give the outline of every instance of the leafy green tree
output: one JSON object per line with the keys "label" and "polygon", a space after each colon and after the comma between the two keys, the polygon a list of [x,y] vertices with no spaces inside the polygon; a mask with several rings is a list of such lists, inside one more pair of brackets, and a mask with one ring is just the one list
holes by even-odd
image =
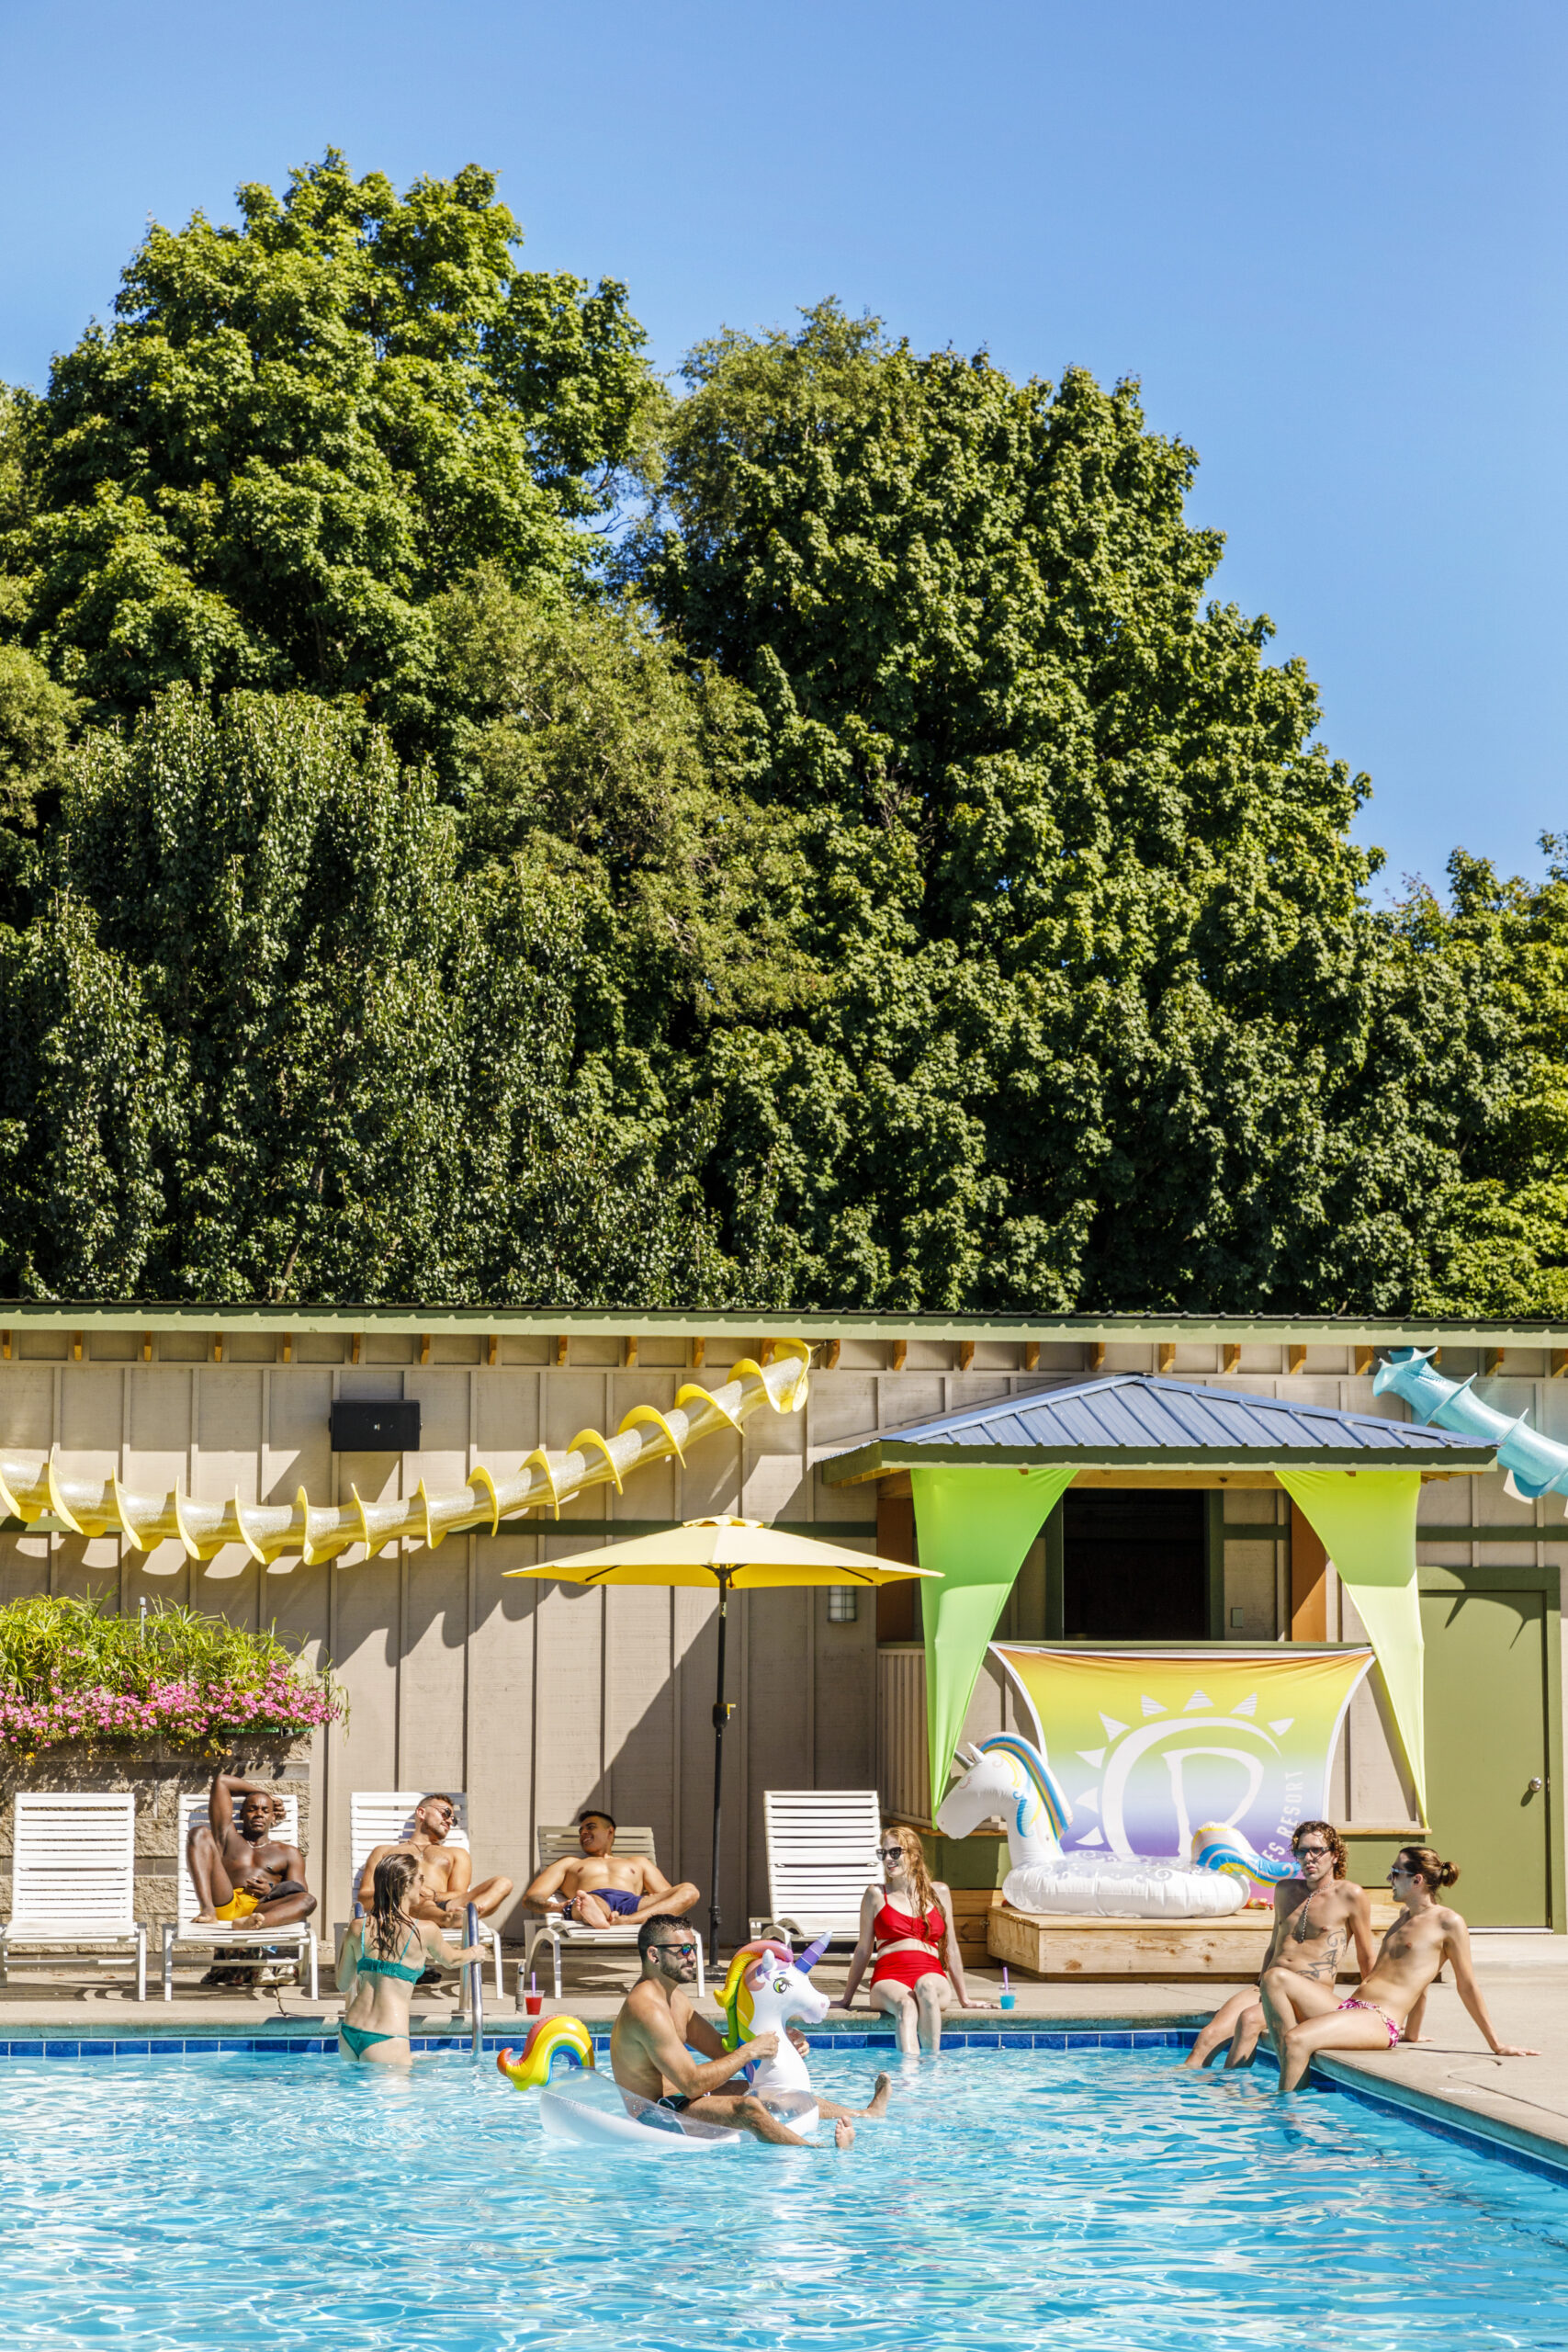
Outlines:
{"label": "leafy green tree", "polygon": [[77,711],[76,698],[54,682],[41,663],[21,647],[0,643],[0,922],[25,922],[36,873],[40,808],[46,822],[54,815],[63,775],[71,727]]}
{"label": "leafy green tree", "polygon": [[1434,965],[1464,974],[1471,992],[1499,1006],[1510,1043],[1507,1088],[1499,1118],[1461,1149],[1459,1180],[1444,1197],[1432,1248],[1414,1303],[1423,1314],[1561,1319],[1568,1313],[1568,838],[1545,834],[1546,878],[1539,884],[1500,877],[1490,862],[1457,850],[1448,863],[1451,899],[1446,907],[1430,890],[1416,890],[1401,912],[1412,951]]}
{"label": "leafy green tree", "polygon": [[1436,1204],[1457,1173],[1454,1140],[1487,1131],[1502,1088],[1486,1001],[1363,903],[1371,863],[1347,837],[1368,785],[1315,742],[1318,702],[1303,663],[1266,662],[1270,624],[1201,599],[1223,543],[1184,519],[1193,453],[1146,431],[1132,384],[1107,390],[1076,369],[1055,389],[946,352],[922,357],[825,304],[793,336],[726,334],[694,352],[671,426],[662,512],[634,537],[626,563],[698,665],[716,665],[752,692],[767,733],[756,797],[795,815],[816,876],[803,944],[829,984],[761,1033],[716,1035],[701,1074],[722,1111],[713,1188],[770,1187],[798,1299],[942,1307],[1397,1308],[1413,1295]]}
{"label": "leafy green tree", "polygon": [[423,773],[400,769],[382,739],[311,697],[235,694],[216,708],[178,688],[146,713],[129,741],[97,734],[76,757],[52,906],[22,934],[0,935],[0,1290],[18,1295],[454,1301],[719,1302],[733,1287],[690,1170],[626,1131],[589,1077],[573,1076],[573,976],[583,947],[570,892],[544,890],[523,869],[459,874],[454,822]]}
{"label": "leafy green tree", "polygon": [[618,464],[637,445],[652,394],[622,287],[520,268],[516,221],[495,198],[493,175],[471,165],[448,181],[421,179],[400,198],[379,173],[356,181],[332,151],[277,198],[263,185],[239,189],[240,226],[153,227],[128,266],[108,330],[95,327],[55,364],[48,390],[11,435],[24,475],[6,547],[9,604],[26,643],[104,717],[133,714],[167,684],[298,689],[353,703],[392,729],[402,750],[439,743],[444,706],[427,604],[481,560],[537,588],[570,579],[586,560],[581,526],[608,510]]}

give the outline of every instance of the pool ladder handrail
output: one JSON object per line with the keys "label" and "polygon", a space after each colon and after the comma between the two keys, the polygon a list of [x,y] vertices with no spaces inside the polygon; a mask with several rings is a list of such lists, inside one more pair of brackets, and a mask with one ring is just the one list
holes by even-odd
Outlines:
{"label": "pool ladder handrail", "polygon": [[[468,1963],[472,2022],[472,2056],[477,2062],[481,2057],[483,2032],[483,1956]],[[470,1949],[479,1946],[479,1916],[476,1904],[470,1902],[466,1905],[467,1939]]]}

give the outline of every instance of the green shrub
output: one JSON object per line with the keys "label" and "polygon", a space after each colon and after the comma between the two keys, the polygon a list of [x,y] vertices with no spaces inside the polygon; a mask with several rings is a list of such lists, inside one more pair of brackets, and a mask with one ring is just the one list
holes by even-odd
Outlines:
{"label": "green shrub", "polygon": [[0,1747],[29,1757],[69,1741],[107,1747],[170,1743],[207,1750],[240,1734],[293,1736],[346,1713],[344,1695],[329,1672],[310,1667],[271,1630],[254,1634],[196,1611],[159,1603],[136,1619],[108,1613],[93,1599],[38,1595],[0,1606]]}

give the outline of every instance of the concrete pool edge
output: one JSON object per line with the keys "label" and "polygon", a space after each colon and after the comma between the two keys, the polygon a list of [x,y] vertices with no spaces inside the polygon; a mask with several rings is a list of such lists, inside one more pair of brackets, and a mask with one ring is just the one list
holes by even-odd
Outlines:
{"label": "concrete pool edge", "polygon": [[1450,2106],[1440,2095],[1374,2075],[1343,2061],[1319,2059],[1314,2062],[1314,2072],[1327,2078],[1336,2093],[1400,2117],[1434,2135],[1480,2151],[1498,2161],[1547,2177],[1568,2188],[1568,2143],[1548,2132],[1531,2131],[1503,2117]]}
{"label": "concrete pool edge", "polygon": [[[1325,2088],[1477,2153],[1568,2187],[1568,2144],[1562,2139],[1471,2109],[1455,2110],[1442,2097],[1346,2061],[1320,2059],[1314,2063],[1314,2079]],[[338,2052],[336,2026],[323,2018],[296,2018],[244,2034],[216,2028],[193,2032],[181,2029],[75,2036],[49,2028],[0,2037],[0,2061],[168,2058],[215,2055],[327,2055]],[[943,2046],[948,2049],[1173,2050],[1190,2048],[1198,2028],[1190,2014],[1166,2021],[1144,2018],[1087,2025],[1076,2019],[1031,2018],[1030,2022],[944,2032]],[[893,2034],[829,2026],[808,2036],[812,2048],[894,2052]],[[464,2056],[471,2051],[471,2034],[451,2030],[412,2036],[414,2051]],[[482,2059],[522,2041],[530,2020],[483,2033]],[[595,2053],[608,2054],[608,2031],[593,2030]],[[1272,2054],[1261,2052],[1258,2064],[1272,2072]]]}

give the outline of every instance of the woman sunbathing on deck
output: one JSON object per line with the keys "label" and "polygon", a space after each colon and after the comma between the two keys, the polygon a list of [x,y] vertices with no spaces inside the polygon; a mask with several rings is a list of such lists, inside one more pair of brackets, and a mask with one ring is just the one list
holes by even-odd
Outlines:
{"label": "woman sunbathing on deck", "polygon": [[1340,2000],[1331,1984],[1316,1983],[1281,1967],[1269,1968],[1262,1981],[1262,2002],[1280,2065],[1280,2092],[1298,2088],[1315,2052],[1327,2050],[1391,2050],[1398,2044],[1406,2021],[1446,1962],[1453,1962],[1455,1989],[1495,2056],[1535,2055],[1537,2052],[1498,2042],[1472,1966],[1466,1922],[1456,1911],[1436,1901],[1437,1890],[1455,1883],[1460,1871],[1427,1848],[1404,1847],[1388,1873],[1391,1887],[1405,1907],[1385,1936],[1373,1967],[1350,1997]]}
{"label": "woman sunbathing on deck", "polygon": [[942,2011],[955,2001],[962,2007],[978,2007],[967,1995],[948,1887],[929,1878],[921,1845],[913,1830],[896,1828],[886,1830],[878,1848],[886,1886],[868,1886],[862,1901],[860,1937],[850,1963],[841,2005],[848,2010],[875,1947],[870,2005],[894,2017],[900,2052],[915,2055],[918,2041],[931,2051],[940,2050]]}
{"label": "woman sunbathing on deck", "polygon": [[451,1956],[436,1928],[411,1916],[423,1883],[421,1862],[416,1853],[401,1849],[387,1856],[375,1869],[370,1915],[354,1923],[345,1939],[337,1971],[337,1984],[347,1996],[339,2030],[341,2050],[357,2061],[407,2065],[414,2061],[410,2041],[410,2007],[414,1986],[427,1967],[450,1974],[484,1956],[477,1944]]}

